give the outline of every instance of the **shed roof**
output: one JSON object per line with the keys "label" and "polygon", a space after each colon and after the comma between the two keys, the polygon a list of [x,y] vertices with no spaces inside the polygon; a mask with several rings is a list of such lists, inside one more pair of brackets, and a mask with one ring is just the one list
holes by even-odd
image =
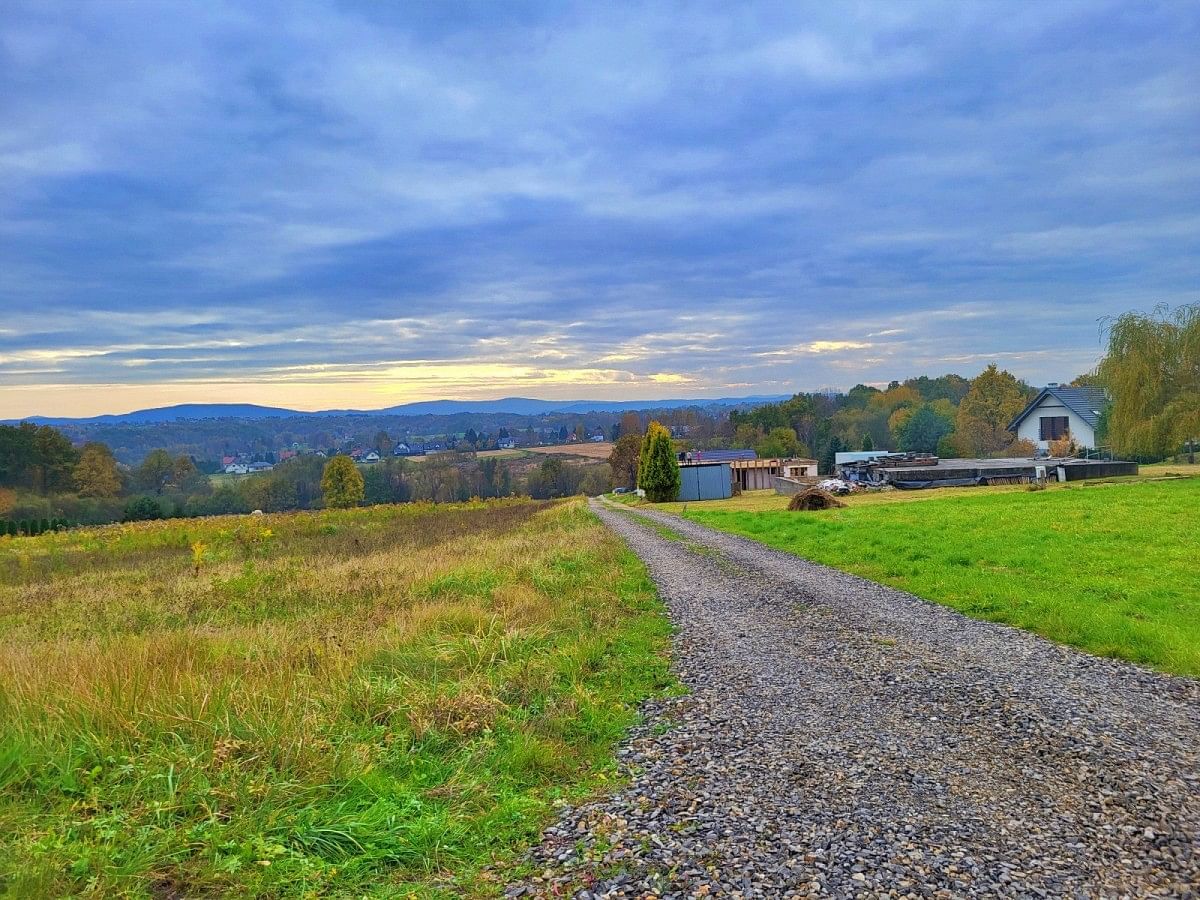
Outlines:
{"label": "shed roof", "polygon": [[1048,397],[1053,397],[1078,416],[1091,427],[1095,428],[1098,423],[1101,412],[1110,403],[1103,388],[1089,386],[1075,387],[1051,385],[1042,389],[1020,414],[1016,416],[1008,426],[1008,430],[1015,430],[1023,420],[1027,417]]}

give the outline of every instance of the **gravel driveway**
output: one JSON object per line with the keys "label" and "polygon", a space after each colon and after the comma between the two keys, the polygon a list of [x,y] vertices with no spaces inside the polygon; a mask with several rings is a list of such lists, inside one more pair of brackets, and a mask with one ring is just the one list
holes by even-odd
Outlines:
{"label": "gravel driveway", "polygon": [[[539,877],[509,889],[509,895],[604,897],[783,896],[1200,896],[1200,682],[1169,677],[1062,648],[1022,631],[977,621],[906,594],[663,514],[593,503],[595,510],[647,564],[677,626],[674,665],[689,695],[647,705],[647,719],[620,751],[630,781],[617,794],[564,812],[532,854]],[[663,537],[647,518],[675,530],[684,540]]]}

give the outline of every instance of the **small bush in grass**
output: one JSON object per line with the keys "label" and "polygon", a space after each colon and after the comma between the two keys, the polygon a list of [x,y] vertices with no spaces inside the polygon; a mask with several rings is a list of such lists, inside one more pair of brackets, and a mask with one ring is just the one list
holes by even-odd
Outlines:
{"label": "small bush in grass", "polygon": [[130,500],[126,505],[122,520],[126,522],[155,520],[163,518],[163,512],[160,503],[156,498],[149,496],[142,496]]}

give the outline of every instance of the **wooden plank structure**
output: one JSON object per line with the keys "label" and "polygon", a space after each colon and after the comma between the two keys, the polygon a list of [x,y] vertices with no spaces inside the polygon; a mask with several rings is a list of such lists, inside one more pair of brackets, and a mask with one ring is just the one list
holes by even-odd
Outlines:
{"label": "wooden plank structure", "polygon": [[743,491],[754,490],[771,489],[775,487],[775,479],[794,473],[793,477],[807,477],[807,473],[817,474],[817,461],[808,459],[767,458],[734,460],[730,462],[734,481]]}

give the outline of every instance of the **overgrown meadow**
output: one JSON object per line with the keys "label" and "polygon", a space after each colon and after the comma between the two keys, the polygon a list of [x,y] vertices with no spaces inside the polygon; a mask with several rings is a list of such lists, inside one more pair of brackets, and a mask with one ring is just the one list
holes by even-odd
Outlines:
{"label": "overgrown meadow", "polygon": [[13,896],[274,896],[491,894],[519,867],[518,851],[552,815],[553,800],[593,790],[612,773],[612,745],[635,718],[636,702],[669,687],[668,626],[642,565],[577,500],[553,504],[503,500],[437,507],[421,505],[149,523],[0,540],[0,882]]}

